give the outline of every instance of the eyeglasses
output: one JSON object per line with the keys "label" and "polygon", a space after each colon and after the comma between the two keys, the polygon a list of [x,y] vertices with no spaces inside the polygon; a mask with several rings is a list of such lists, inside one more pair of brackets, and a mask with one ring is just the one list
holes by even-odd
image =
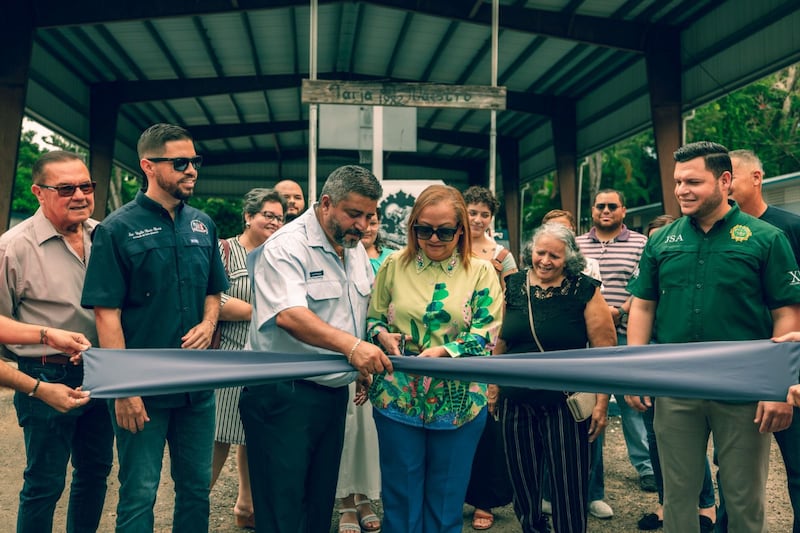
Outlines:
{"label": "eyeglasses", "polygon": [[191,158],[182,157],[168,158],[162,157],[144,158],[154,163],[163,162],[172,162],[174,170],[183,172],[188,168],[189,162],[197,171],[202,165],[203,161],[203,157],[199,155]]}
{"label": "eyeglasses", "polygon": [[93,182],[83,183],[79,185],[64,185],[54,186],[39,184],[38,187],[57,191],[60,197],[72,197],[78,188],[82,193],[87,195],[93,193],[96,186],[96,182],[92,181]]}
{"label": "eyeglasses", "polygon": [[284,219],[284,217],[280,215],[277,215],[269,211],[263,211],[259,213],[269,222],[275,221],[278,223],[283,223]]}
{"label": "eyeglasses", "polygon": [[435,229],[429,226],[421,225],[414,225],[413,228],[418,239],[423,240],[428,240],[435,234],[440,242],[452,242],[459,229],[458,225],[456,228],[449,227],[442,227]]}
{"label": "eyeglasses", "polygon": [[613,212],[617,210],[620,206],[619,204],[613,203],[599,203],[594,206],[598,211],[604,211],[607,207],[610,212]]}

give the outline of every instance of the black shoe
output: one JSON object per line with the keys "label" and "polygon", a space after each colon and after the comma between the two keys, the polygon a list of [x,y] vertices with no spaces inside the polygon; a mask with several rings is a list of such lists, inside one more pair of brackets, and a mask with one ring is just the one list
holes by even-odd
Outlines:
{"label": "black shoe", "polygon": [[652,475],[644,475],[640,477],[640,487],[642,491],[649,492],[657,492],[658,488],[655,481],[655,477]]}
{"label": "black shoe", "polygon": [[663,520],[659,519],[655,513],[648,513],[643,516],[637,523],[638,529],[643,530],[655,530],[661,528],[663,525]]}
{"label": "black shoe", "polygon": [[715,529],[715,524],[711,520],[711,519],[706,516],[700,515],[699,517],[700,533],[714,533]]}

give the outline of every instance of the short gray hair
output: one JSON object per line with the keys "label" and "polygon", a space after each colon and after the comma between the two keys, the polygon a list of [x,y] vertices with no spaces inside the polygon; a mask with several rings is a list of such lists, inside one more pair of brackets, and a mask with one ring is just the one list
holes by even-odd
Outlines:
{"label": "short gray hair", "polygon": [[582,254],[578,246],[573,232],[567,227],[557,223],[547,223],[542,225],[535,231],[531,240],[526,248],[532,252],[538,239],[545,235],[553,237],[563,242],[565,246],[565,264],[564,269],[567,277],[575,277],[583,271],[586,267],[586,260]]}
{"label": "short gray hair", "polygon": [[273,189],[265,188],[253,188],[244,195],[242,202],[242,213],[243,221],[246,222],[244,215],[248,214],[253,216],[261,212],[262,206],[266,201],[280,203],[285,214],[286,208],[286,202],[282,195]]}
{"label": "short gray hair", "polygon": [[756,155],[754,151],[747,149],[739,149],[737,150],[733,150],[729,152],[729,156],[732,160],[733,158],[740,159],[754,166],[763,173],[763,166],[760,158]]}
{"label": "short gray hair", "polygon": [[331,204],[336,205],[346,198],[348,194],[353,193],[363,196],[376,201],[382,197],[383,193],[382,187],[376,177],[367,169],[356,165],[346,165],[336,169],[331,172],[321,190],[321,196],[327,195],[331,200]]}

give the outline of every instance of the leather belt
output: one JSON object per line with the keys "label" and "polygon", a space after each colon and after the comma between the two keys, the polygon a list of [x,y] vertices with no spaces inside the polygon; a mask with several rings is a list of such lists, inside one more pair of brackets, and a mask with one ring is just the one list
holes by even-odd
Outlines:
{"label": "leather belt", "polygon": [[48,364],[67,365],[71,364],[70,357],[64,354],[52,354],[41,356],[41,360],[42,364]]}

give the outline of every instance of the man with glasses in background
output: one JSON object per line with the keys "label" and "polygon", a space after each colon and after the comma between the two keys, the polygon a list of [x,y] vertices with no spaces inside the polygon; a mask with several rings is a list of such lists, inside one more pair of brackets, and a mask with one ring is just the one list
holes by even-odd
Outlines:
{"label": "man with glasses in background", "polygon": [[[108,216],[95,230],[93,255],[87,271],[82,304],[94,308],[100,347],[114,349],[137,348],[206,349],[210,344],[219,314],[221,292],[229,286],[220,256],[215,225],[209,216],[185,203],[193,194],[202,158],[197,155],[189,132],[177,125],[157,124],[144,131],[137,144],[140,164],[147,181],[146,191],[140,191],[135,199]],[[214,433],[215,407],[213,390],[194,392],[123,398],[108,401],[117,442],[120,486],[116,525],[116,532],[152,532],[154,528],[153,507],[158,489],[165,443],[169,443],[172,476],[175,488],[175,502],[172,528],[174,532],[201,532],[209,530],[209,494]]]}
{"label": "man with glasses in background", "polygon": [[[92,245],[90,235],[97,222],[89,218],[94,209],[94,183],[80,155],[63,150],[44,153],[32,167],[32,191],[41,205],[35,214],[0,236],[0,314],[24,322],[46,324],[84,334],[94,346],[98,342],[93,312],[81,308],[80,303],[87,263]],[[66,413],[60,413],[37,398],[39,381],[61,383],[74,388],[82,385],[84,365],[71,363],[70,356],[47,346],[47,329],[42,327],[40,346],[5,345],[16,358],[19,370],[37,380],[31,391],[15,392],[14,403],[25,440],[26,465],[17,518],[17,531],[21,533],[51,531],[55,507],[64,489],[67,465],[71,456],[73,469],[66,525],[66,532],[92,532],[98,529],[106,493],[106,479],[111,470],[113,434],[105,402],[101,400],[90,400],[83,406]]]}
{"label": "man with glasses in background", "polygon": [[[593,228],[576,239],[582,254],[599,262],[603,285],[603,295],[609,306],[617,330],[618,344],[626,345],[627,317],[630,304],[626,287],[636,268],[647,240],[643,234],[628,229],[623,222],[626,214],[624,195],[615,189],[605,189],[599,191],[595,197],[592,208]],[[646,431],[641,413],[629,407],[620,395],[616,402],[620,409],[624,436],[630,461],[640,477],[640,486],[644,491],[653,492],[657,490],[646,438]],[[590,514],[599,518],[611,518],[614,510],[604,501],[604,480],[602,450],[605,435],[601,434],[592,444],[592,463],[589,488]]]}

